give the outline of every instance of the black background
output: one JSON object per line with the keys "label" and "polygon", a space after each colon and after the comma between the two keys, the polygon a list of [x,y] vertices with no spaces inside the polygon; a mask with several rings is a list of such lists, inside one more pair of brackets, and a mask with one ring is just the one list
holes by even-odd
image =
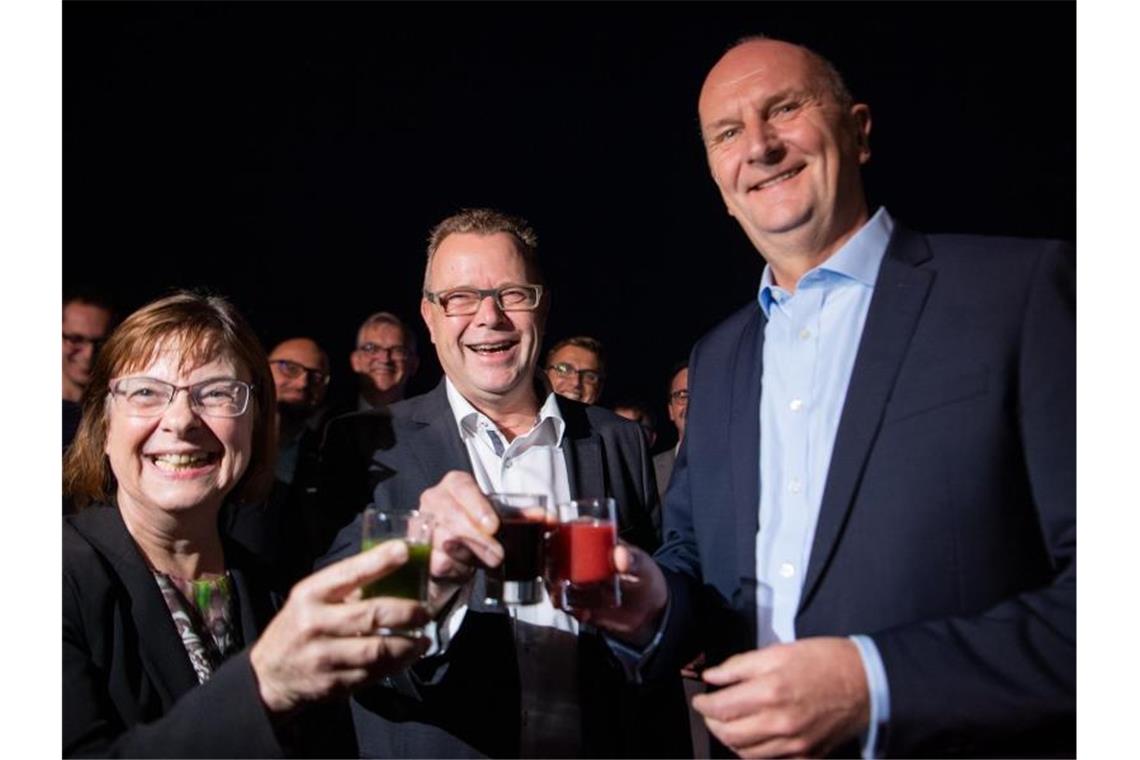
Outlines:
{"label": "black background", "polygon": [[[704,163],[694,108],[703,76],[728,44],[744,34],[762,33],[807,44],[835,61],[857,98],[873,107],[872,160],[865,172],[871,203],[886,205],[898,221],[928,232],[963,232],[1076,238],[1076,8],[1074,3],[421,3],[82,3],[64,2],[64,288],[98,285],[128,311],[175,287],[206,287],[232,297],[268,344],[301,333],[317,338],[333,357],[334,392],[352,392],[348,359],[359,323],[372,311],[391,309],[410,319],[426,343],[417,308],[427,230],[461,207],[492,206],[527,217],[536,228],[553,303],[546,343],[577,333],[596,335],[608,348],[611,375],[603,404],[634,393],[663,409],[665,375],[704,331],[754,296],[763,262],[725,211]],[[411,389],[426,390],[440,378],[433,351],[424,345],[424,365]]]}

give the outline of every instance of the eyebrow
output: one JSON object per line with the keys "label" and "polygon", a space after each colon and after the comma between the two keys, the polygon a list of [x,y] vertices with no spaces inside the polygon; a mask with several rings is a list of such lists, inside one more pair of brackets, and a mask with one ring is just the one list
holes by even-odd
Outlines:
{"label": "eyebrow", "polygon": [[[760,104],[761,109],[768,107],[777,102],[791,98],[810,98],[814,96],[814,92],[807,88],[786,88],[761,99]],[[702,135],[721,127],[740,124],[744,119],[734,116],[725,116],[701,126]],[[753,104],[749,101],[745,107],[752,108]]]}

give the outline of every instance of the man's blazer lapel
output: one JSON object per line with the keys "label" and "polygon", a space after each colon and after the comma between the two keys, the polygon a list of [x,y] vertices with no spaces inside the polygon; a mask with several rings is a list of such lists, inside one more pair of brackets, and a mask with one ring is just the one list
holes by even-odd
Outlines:
{"label": "man's blazer lapel", "polygon": [[885,254],[873,293],[836,436],[799,609],[808,604],[828,565],[859,486],[869,454],[880,428],[885,408],[925,303],[933,278],[932,272],[916,268],[932,256],[921,235],[897,227]]}
{"label": "man's blazer lapel", "polygon": [[[761,445],[759,415],[763,368],[763,352],[765,320],[763,312],[757,304],[754,314],[746,323],[740,335],[731,370],[731,398],[729,407],[732,411],[728,432],[731,456],[731,503],[737,507],[735,517],[738,572],[748,598],[742,601],[752,603],[756,578],[756,538],[759,527],[759,453]],[[718,393],[719,389],[706,387],[703,392]]]}
{"label": "man's blazer lapel", "polygon": [[436,485],[447,472],[454,470],[473,472],[467,453],[458,431],[455,418],[447,399],[445,381],[441,381],[434,390],[416,399],[416,408],[412,410],[411,418],[415,425],[408,440],[409,447],[423,468],[425,477],[425,488]]}
{"label": "man's blazer lapel", "polygon": [[594,431],[586,416],[584,407],[559,402],[559,407],[566,424],[564,435],[563,449],[568,475],[570,494],[573,499],[616,495],[607,493],[602,448],[598,434]]}

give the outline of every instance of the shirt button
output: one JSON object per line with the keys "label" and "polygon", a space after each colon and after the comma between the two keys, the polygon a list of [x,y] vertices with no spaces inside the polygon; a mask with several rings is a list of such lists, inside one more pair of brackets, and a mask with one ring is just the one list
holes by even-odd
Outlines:
{"label": "shirt button", "polygon": [[801,340],[805,340],[809,339],[812,335],[811,329],[805,328],[799,332],[799,337]]}
{"label": "shirt button", "polygon": [[801,483],[799,479],[794,478],[789,481],[788,488],[789,492],[793,494],[798,494],[801,490]]}
{"label": "shirt button", "polygon": [[790,578],[794,576],[795,572],[795,568],[793,564],[788,562],[783,562],[779,568],[779,574],[784,578]]}
{"label": "shirt button", "polygon": [[503,464],[504,468],[508,468],[508,469],[512,466],[513,460],[510,459],[506,459]]}
{"label": "shirt button", "polygon": [[798,398],[791,400],[789,407],[790,411],[794,413],[798,412],[802,409],[804,404],[802,400]]}

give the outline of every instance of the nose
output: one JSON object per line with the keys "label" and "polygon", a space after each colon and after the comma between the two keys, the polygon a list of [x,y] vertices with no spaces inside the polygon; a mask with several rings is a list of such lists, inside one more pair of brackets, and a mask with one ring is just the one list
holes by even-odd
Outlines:
{"label": "nose", "polygon": [[201,421],[197,413],[192,407],[189,391],[183,388],[176,391],[173,399],[163,414],[162,423],[164,428],[175,432],[179,432],[191,429],[200,425]]}
{"label": "nose", "polygon": [[745,125],[748,137],[748,159],[750,163],[775,164],[784,159],[785,149],[780,133],[771,123],[764,119],[758,118],[751,124]]}
{"label": "nose", "polygon": [[474,317],[476,323],[480,325],[493,326],[498,325],[506,320],[506,315],[499,307],[494,297],[487,295],[480,302],[479,307]]}

